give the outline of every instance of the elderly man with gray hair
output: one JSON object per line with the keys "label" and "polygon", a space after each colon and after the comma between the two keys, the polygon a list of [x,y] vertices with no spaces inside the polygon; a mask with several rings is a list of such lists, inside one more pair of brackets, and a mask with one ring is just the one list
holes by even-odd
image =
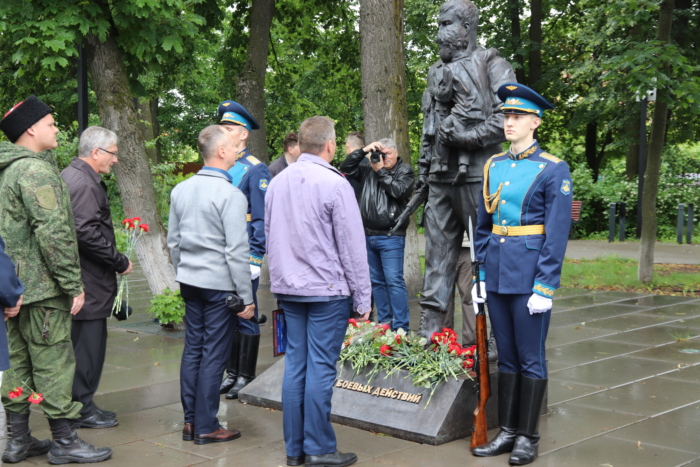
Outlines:
{"label": "elderly man with gray hair", "polygon": [[98,126],[93,126],[86,129],[80,137],[78,155],[61,174],[69,189],[77,235],[82,279],[85,289],[85,303],[80,313],[72,316],[71,337],[75,354],[76,366],[73,387],[73,400],[84,404],[75,427],[92,428],[109,428],[118,424],[115,412],[103,410],[95,405],[93,397],[98,388],[106,354],[107,328],[107,319],[110,315],[117,290],[116,274],[128,274],[132,269],[132,264],[126,256],[118,252],[115,246],[115,234],[111,218],[107,188],[100,174],[108,175],[113,164],[118,162],[118,139],[114,132]]}
{"label": "elderly man with gray hair", "polygon": [[389,323],[394,330],[401,328],[408,332],[409,322],[408,295],[404,279],[403,268],[406,230],[409,219],[399,226],[391,238],[387,235],[406,206],[412,194],[415,176],[411,165],[403,162],[399,156],[395,141],[387,137],[350,153],[339,168],[350,179],[354,179],[363,185],[359,201],[365,232],[372,291],[378,314],[378,322]]}

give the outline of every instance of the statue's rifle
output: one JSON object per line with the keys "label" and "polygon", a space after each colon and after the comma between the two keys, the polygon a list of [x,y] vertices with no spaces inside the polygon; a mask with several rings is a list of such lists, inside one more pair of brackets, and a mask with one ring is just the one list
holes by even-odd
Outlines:
{"label": "statue's rifle", "polygon": [[397,219],[392,229],[388,232],[387,236],[390,237],[403,225],[407,218],[411,216],[421,205],[427,201],[429,189],[426,183],[421,188],[416,191],[405,208]]}
{"label": "statue's rifle", "polygon": [[[487,433],[486,404],[490,396],[490,382],[488,358],[487,338],[487,329],[484,303],[477,303],[478,311],[476,318],[476,335],[477,351],[476,366],[475,371],[478,378],[478,398],[477,405],[474,411],[473,428],[471,440],[470,449],[488,443]],[[476,292],[478,297],[482,296],[481,284],[480,277],[480,263],[476,258],[474,236],[472,222],[470,217],[469,222],[469,237],[472,243],[470,250],[473,272],[475,279]]]}

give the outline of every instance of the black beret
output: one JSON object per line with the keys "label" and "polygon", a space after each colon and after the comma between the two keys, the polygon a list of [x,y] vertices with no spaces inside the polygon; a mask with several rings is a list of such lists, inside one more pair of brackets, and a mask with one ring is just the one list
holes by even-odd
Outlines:
{"label": "black beret", "polygon": [[37,97],[33,95],[23,101],[17,104],[5,114],[3,119],[0,122],[0,128],[5,134],[9,140],[13,143],[29,128],[48,114],[52,113],[52,109]]}

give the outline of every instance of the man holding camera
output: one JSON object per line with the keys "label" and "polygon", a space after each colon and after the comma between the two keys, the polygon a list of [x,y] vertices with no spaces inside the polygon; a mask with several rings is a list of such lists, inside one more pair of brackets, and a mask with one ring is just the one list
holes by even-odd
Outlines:
{"label": "man holding camera", "polygon": [[[408,299],[403,270],[406,228],[410,220],[406,220],[391,237],[387,235],[406,206],[412,193],[415,177],[411,164],[404,163],[398,155],[397,146],[393,139],[385,138],[352,152],[341,165],[340,169],[350,179],[354,179],[362,184],[361,194],[359,202],[365,231],[373,295],[377,307],[378,321],[390,323],[393,330],[401,328],[407,331],[409,324]],[[369,152],[370,158],[365,157]]]}
{"label": "man holding camera", "polygon": [[[239,318],[249,320],[254,314],[253,292],[250,278],[248,237],[246,218],[248,203],[244,194],[232,184],[229,169],[236,164],[237,153],[234,136],[219,125],[211,125],[201,131],[197,141],[205,165],[195,176],[178,184],[172,191],[169,221],[168,244],[180,291],[186,306],[185,322],[186,326],[185,344],[181,366],[181,396],[185,419],[183,441],[194,440],[195,444],[230,441],[241,436],[240,431],[221,428],[216,416],[220,400],[219,391],[220,377],[224,370],[231,351],[232,339]],[[246,306],[236,316],[227,305],[227,298],[234,293],[238,294]]]}

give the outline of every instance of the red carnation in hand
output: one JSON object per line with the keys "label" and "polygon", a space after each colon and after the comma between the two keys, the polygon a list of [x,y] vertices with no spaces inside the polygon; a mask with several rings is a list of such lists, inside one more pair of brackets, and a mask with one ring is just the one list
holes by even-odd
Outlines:
{"label": "red carnation in hand", "polygon": [[147,232],[150,230],[148,224],[144,223],[143,224],[139,224],[139,227],[142,231]]}
{"label": "red carnation in hand", "polygon": [[383,356],[387,356],[391,355],[392,351],[392,348],[388,345],[382,345],[380,348],[380,354]]}
{"label": "red carnation in hand", "polygon": [[135,228],[136,227],[135,224],[130,222],[126,227],[128,230],[133,231]]}
{"label": "red carnation in hand", "polygon": [[20,387],[16,387],[14,390],[9,392],[8,397],[11,399],[17,398],[21,396],[23,392],[23,389]]}
{"label": "red carnation in hand", "polygon": [[141,218],[139,217],[133,217],[131,220],[132,223],[140,222],[141,220]]}
{"label": "red carnation in hand", "polygon": [[44,396],[40,393],[32,392],[32,393],[29,398],[29,402],[34,404],[38,404],[44,400]]}
{"label": "red carnation in hand", "polygon": [[352,318],[348,320],[349,321],[347,322],[355,327],[359,327],[358,323],[357,323],[356,319]]}
{"label": "red carnation in hand", "polygon": [[470,358],[466,359],[462,362],[462,366],[464,369],[468,369],[473,367],[474,363],[473,359],[468,359]]}
{"label": "red carnation in hand", "polygon": [[126,225],[131,223],[132,221],[132,219],[126,218],[124,220],[123,218],[122,225]]}

